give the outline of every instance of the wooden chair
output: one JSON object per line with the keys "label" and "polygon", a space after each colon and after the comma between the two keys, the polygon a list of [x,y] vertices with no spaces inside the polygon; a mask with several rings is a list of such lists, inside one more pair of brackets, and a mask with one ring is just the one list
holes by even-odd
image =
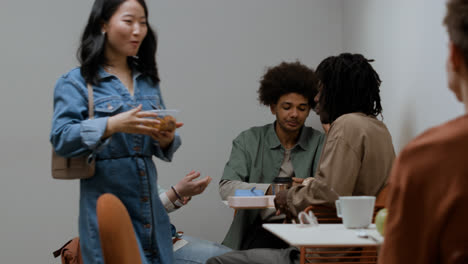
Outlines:
{"label": "wooden chair", "polygon": [[[96,208],[100,239],[104,260],[106,264],[138,264],[142,262],[135,234],[131,220],[127,210],[121,201],[114,195],[107,193],[100,196],[98,199]],[[63,264],[67,263],[71,263],[76,260],[82,264],[82,257],[79,245],[79,237],[75,237],[53,253],[54,257],[62,255],[61,259]],[[181,239],[173,238],[173,244]],[[70,245],[73,250],[69,250]],[[178,234],[184,234],[179,231]]]}
{"label": "wooden chair", "polygon": [[[377,258],[378,254],[377,250],[377,246],[361,247],[356,248],[344,247],[307,247],[305,246],[300,248],[300,262],[301,264],[313,262],[314,263],[340,264],[349,263],[362,263],[373,264],[377,263]],[[317,218],[318,222],[327,224],[342,223],[342,219],[337,216],[335,207],[332,207],[320,205],[311,205],[304,210],[306,213],[311,210]],[[373,223],[375,219],[375,216],[380,209],[384,208],[388,190],[388,185],[386,185],[379,193],[376,199],[374,208]]]}
{"label": "wooden chair", "polygon": [[111,194],[102,194],[97,201],[97,214],[101,247],[103,252],[104,262],[107,264],[141,264],[142,262],[133,226],[127,210],[121,201],[115,196]]}

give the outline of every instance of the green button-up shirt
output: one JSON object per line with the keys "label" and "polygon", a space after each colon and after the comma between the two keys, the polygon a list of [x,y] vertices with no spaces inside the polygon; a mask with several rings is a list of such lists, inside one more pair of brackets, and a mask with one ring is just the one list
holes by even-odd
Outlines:
{"label": "green button-up shirt", "polygon": [[[270,124],[260,127],[253,127],[243,132],[234,140],[230,157],[224,169],[222,180],[237,181],[251,183],[263,183],[270,184],[279,173],[282,162],[284,157],[285,149],[281,144],[275,132],[275,124]],[[303,126],[298,141],[291,151],[291,160],[294,170],[294,177],[305,178],[314,176],[319,160],[325,136],[324,134],[310,127]],[[238,211],[224,240],[223,244],[234,249],[241,249],[242,242],[244,241],[248,227],[258,216],[260,210],[242,210]]]}

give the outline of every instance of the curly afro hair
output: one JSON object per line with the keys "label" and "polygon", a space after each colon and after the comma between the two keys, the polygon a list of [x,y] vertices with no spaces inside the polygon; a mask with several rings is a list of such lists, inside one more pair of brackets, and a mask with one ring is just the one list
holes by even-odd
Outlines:
{"label": "curly afro hair", "polygon": [[314,97],[315,97],[317,93],[318,79],[313,70],[297,61],[296,62],[290,63],[283,62],[276,66],[269,68],[264,75],[260,82],[260,86],[258,90],[259,98],[258,96],[259,102],[267,106],[270,106],[276,104],[281,96],[291,93],[296,93],[301,95],[308,99],[308,102],[311,108],[315,107]]}

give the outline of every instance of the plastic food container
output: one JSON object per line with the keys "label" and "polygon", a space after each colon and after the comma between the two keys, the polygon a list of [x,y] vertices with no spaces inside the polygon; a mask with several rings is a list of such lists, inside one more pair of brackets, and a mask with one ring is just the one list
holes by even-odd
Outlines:
{"label": "plastic food container", "polygon": [[235,192],[234,196],[264,196],[264,192],[261,190],[259,190],[254,187],[251,189],[239,189],[235,190]]}
{"label": "plastic food container", "polygon": [[148,112],[156,113],[159,116],[155,117],[160,121],[160,123],[153,126],[153,127],[158,129],[161,131],[172,131],[176,129],[176,117],[180,110],[174,109],[159,109],[157,110],[149,110]]}
{"label": "plastic food container", "polygon": [[177,114],[181,111],[177,109],[158,109],[156,110],[151,110],[147,111],[150,112],[158,114],[159,117],[164,117],[168,115],[172,116],[172,117],[176,118]]}
{"label": "plastic food container", "polygon": [[229,196],[228,199],[228,204],[231,208],[238,209],[252,209],[267,208],[274,207],[274,200],[275,196],[273,195],[268,195],[264,196]]}

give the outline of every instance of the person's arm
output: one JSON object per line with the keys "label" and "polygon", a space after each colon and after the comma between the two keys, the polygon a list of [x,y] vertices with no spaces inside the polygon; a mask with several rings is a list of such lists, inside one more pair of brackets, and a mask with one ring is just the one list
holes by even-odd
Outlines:
{"label": "person's arm", "polygon": [[222,200],[227,200],[228,197],[234,195],[236,189],[252,189],[254,186],[258,189],[263,190],[266,194],[268,187],[269,189],[270,184],[266,184],[252,183],[249,182],[250,174],[250,169],[252,162],[251,158],[249,154],[246,150],[244,142],[244,135],[242,134],[233,140],[232,148],[230,157],[227,163],[224,168],[223,175],[219,183],[219,192]]}
{"label": "person's arm", "polygon": [[204,191],[211,181],[213,179],[209,176],[206,176],[202,179],[196,180],[200,175],[200,173],[193,170],[189,173],[174,186],[167,190],[164,189],[158,185],[158,192],[161,200],[167,212],[172,212],[179,208],[188,203],[192,196],[195,196],[200,194]]}
{"label": "person's arm", "polygon": [[142,111],[142,106],[141,104],[136,107],[128,111],[116,114],[112,116],[107,119],[106,128],[104,133],[101,138],[104,139],[110,137],[115,133],[143,134],[153,136],[154,133],[158,132],[158,130],[152,127],[160,122],[157,118],[156,120],[157,114],[146,111]]}
{"label": "person's arm", "polygon": [[[297,214],[311,204],[333,204],[339,195],[344,196],[352,195],[355,185],[361,164],[359,156],[350,146],[347,142],[340,138],[332,138],[325,143],[321,159],[318,170],[314,178],[310,180],[307,186],[302,185],[291,188],[287,193],[286,199],[287,209],[293,216],[297,216]],[[283,201],[278,201],[284,203],[284,198]]]}
{"label": "person's arm", "polygon": [[176,205],[177,197],[173,194],[172,190],[166,190],[162,188],[162,187],[158,185],[158,189],[159,197],[163,205],[168,213],[172,212],[184,205],[180,200],[178,203],[178,205]]}
{"label": "person's arm", "polygon": [[81,85],[69,77],[62,77],[57,82],[54,91],[54,110],[52,122],[52,127],[50,135],[50,140],[57,154],[64,157],[74,157],[88,154],[97,149],[105,142],[102,139],[106,129],[107,117],[103,118],[88,119],[88,106],[87,93]]}
{"label": "person's arm", "polygon": [[159,123],[154,119],[144,118],[157,115],[147,112],[141,112],[141,106],[126,112],[116,114],[110,117],[96,117],[89,120],[88,97],[88,90],[85,84],[80,83],[68,76],[60,78],[57,82],[54,92],[54,112],[50,140],[57,154],[64,157],[73,157],[97,151],[110,141],[112,135],[119,132],[151,135],[156,129],[149,126]]}
{"label": "person's arm", "polygon": [[[154,148],[153,152],[155,156],[167,162],[171,161],[174,154],[181,145],[181,139],[178,133],[175,129],[174,131],[167,131],[159,132],[159,131],[152,133],[153,144]],[[158,85],[156,88],[156,92],[160,100],[158,104],[161,109],[166,109],[166,107]],[[177,121],[176,128],[179,128],[183,126],[183,123]]]}
{"label": "person's arm", "polygon": [[155,140],[154,139],[153,150],[154,155],[162,160],[166,161],[168,162],[172,160],[174,154],[181,145],[182,144],[181,139],[178,133],[179,132],[175,132],[173,139],[170,143],[170,144],[166,146],[166,148],[161,147],[159,141]]}

